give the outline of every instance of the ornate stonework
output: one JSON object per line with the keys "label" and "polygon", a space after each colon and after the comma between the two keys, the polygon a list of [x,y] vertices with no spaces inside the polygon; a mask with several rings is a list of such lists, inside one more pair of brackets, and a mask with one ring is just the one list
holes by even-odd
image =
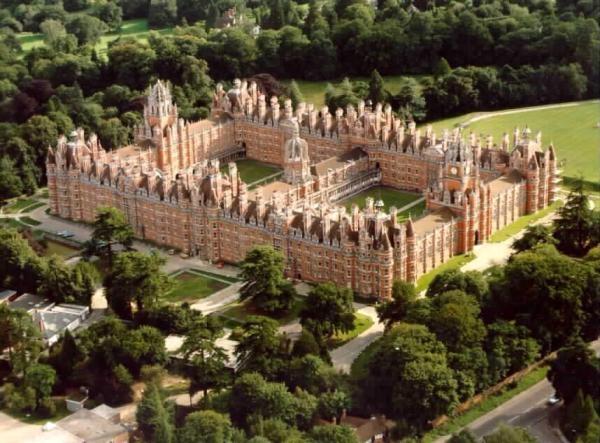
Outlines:
{"label": "ornate stonework", "polygon": [[[330,281],[352,288],[362,295],[388,297],[394,279],[414,280],[459,253],[464,253],[522,215],[542,209],[554,199],[555,167],[554,149],[541,150],[541,135],[533,137],[528,129],[515,131],[512,142],[506,135],[497,147],[491,138],[482,139],[471,133],[466,139],[459,128],[436,137],[430,127],[422,131],[412,122],[406,124],[394,116],[389,105],[348,107],[331,115],[327,107],[316,110],[313,105],[301,103],[294,110],[287,99],[281,112],[277,97],[266,98],[255,84],[237,80],[227,93],[217,84],[210,119],[190,123],[179,118],[167,84],[159,82],[149,89],[143,124],[136,130],[135,144],[106,152],[94,134],[86,140],[81,129],[59,139],[56,147],[48,150],[47,171],[52,213],[73,220],[93,221],[97,206],[112,205],[124,211],[138,236],[213,261],[240,262],[254,244],[271,244],[286,256],[288,276],[311,281]],[[378,202],[368,199],[363,210],[354,205],[349,212],[336,202],[378,184],[424,194],[428,211],[422,218],[399,224],[395,207],[386,213]],[[277,165],[284,170],[283,179],[250,189],[240,178],[234,159],[242,156]],[[220,166],[228,161],[227,173]]]}

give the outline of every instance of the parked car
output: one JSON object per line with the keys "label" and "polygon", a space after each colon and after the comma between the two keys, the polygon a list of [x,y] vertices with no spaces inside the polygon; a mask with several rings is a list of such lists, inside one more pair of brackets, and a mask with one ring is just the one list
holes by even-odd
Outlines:
{"label": "parked car", "polygon": [[547,400],[547,404],[551,406],[558,404],[561,400],[559,396],[555,393]]}

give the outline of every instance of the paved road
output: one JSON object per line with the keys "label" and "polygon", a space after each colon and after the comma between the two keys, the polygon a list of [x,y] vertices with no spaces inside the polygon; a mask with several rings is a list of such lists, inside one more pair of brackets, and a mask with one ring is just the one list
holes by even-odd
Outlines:
{"label": "paved road", "polygon": [[41,426],[24,423],[0,411],[0,441],[8,443],[15,442],[22,442],[31,441],[34,437],[40,433]]}
{"label": "paved road", "polygon": [[[476,437],[480,438],[491,433],[502,423],[526,428],[541,443],[564,443],[555,427],[558,406],[551,407],[546,404],[547,399],[555,392],[548,380],[543,380],[527,390],[521,393],[492,411],[471,423],[468,428]],[[600,340],[597,340],[590,345],[600,355]],[[450,436],[439,438],[436,443],[446,442]]]}
{"label": "paved road", "polygon": [[384,329],[384,324],[379,322],[374,306],[363,306],[356,312],[369,316],[374,322],[374,324],[354,339],[343,345],[335,349],[330,353],[333,365],[336,370],[341,371],[345,373],[349,373],[351,365],[356,358],[367,346],[378,338],[382,336]]}

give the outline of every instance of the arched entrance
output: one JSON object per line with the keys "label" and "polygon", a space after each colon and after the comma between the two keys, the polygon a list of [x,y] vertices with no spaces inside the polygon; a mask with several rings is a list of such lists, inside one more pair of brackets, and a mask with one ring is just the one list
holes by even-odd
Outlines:
{"label": "arched entrance", "polygon": [[480,231],[476,230],[474,236],[474,245],[478,245],[479,243],[479,232]]}

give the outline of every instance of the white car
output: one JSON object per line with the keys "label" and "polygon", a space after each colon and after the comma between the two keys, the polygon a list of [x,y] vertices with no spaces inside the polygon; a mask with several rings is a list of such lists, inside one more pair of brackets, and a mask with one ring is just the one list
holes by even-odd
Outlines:
{"label": "white car", "polygon": [[547,401],[547,404],[551,406],[558,404],[561,400],[555,392]]}

